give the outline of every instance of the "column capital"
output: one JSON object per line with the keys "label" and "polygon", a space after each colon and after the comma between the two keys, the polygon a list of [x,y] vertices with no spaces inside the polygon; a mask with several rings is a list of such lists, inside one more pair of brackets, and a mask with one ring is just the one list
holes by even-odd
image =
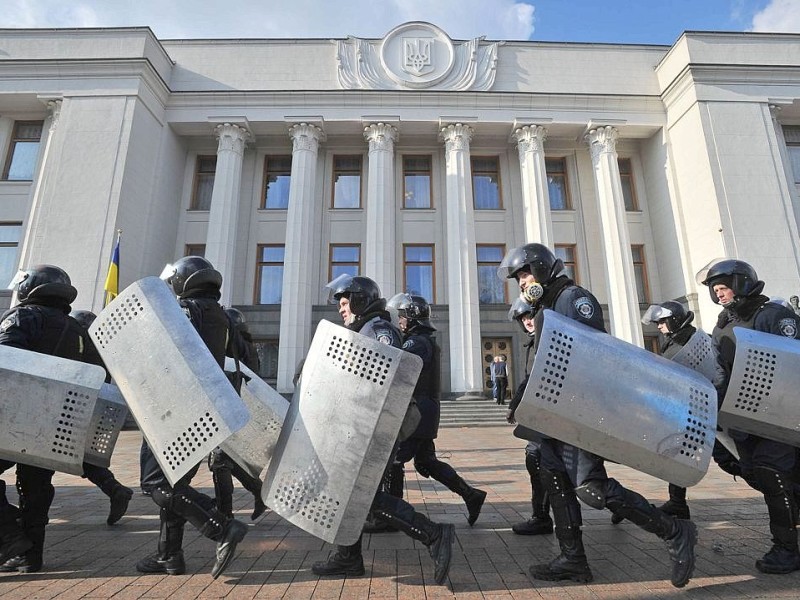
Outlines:
{"label": "column capital", "polygon": [[57,127],[60,118],[63,100],[59,99],[51,99],[46,102],[47,109],[49,114],[50,118],[49,132],[52,133]]}
{"label": "column capital", "polygon": [[232,151],[242,156],[244,150],[244,146],[251,137],[249,132],[245,127],[231,123],[220,123],[214,127],[214,132],[219,142],[218,147],[218,151]]}
{"label": "column capital", "polygon": [[521,158],[525,153],[532,152],[543,152],[543,144],[547,137],[547,128],[537,125],[525,125],[514,130],[512,135],[517,144],[517,147]]}
{"label": "column capital", "polygon": [[593,161],[597,159],[603,153],[616,153],[616,143],[619,136],[619,130],[612,126],[601,126],[589,130],[584,138],[589,144]]}
{"label": "column capital", "polygon": [[469,145],[474,132],[473,128],[468,125],[460,123],[452,123],[445,126],[440,129],[440,137],[445,143],[446,151],[461,150],[469,150]]}
{"label": "column capital", "polygon": [[324,133],[322,129],[315,125],[304,122],[300,122],[289,126],[289,135],[293,142],[293,151],[307,150],[318,152],[319,142],[324,139]]}
{"label": "column capital", "polygon": [[397,128],[387,123],[377,122],[369,125],[364,128],[364,137],[369,143],[369,148],[370,152],[377,151],[385,151],[390,152],[393,150],[394,144],[399,138],[399,133]]}

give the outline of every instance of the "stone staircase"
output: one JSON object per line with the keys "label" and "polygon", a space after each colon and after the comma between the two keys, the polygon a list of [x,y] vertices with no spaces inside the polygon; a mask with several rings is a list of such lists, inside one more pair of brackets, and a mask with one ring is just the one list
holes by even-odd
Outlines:
{"label": "stone staircase", "polygon": [[441,400],[440,405],[440,427],[463,427],[508,425],[505,418],[507,411],[508,405],[502,406],[497,405],[491,398],[471,400],[464,399],[454,400]]}

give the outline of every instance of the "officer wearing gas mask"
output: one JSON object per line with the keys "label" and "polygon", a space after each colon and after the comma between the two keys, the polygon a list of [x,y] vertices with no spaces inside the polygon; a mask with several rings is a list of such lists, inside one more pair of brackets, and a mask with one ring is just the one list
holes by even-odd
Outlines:
{"label": "officer wearing gas mask", "polygon": [[[593,508],[607,508],[666,541],[672,565],[671,582],[676,587],[686,586],[694,570],[694,548],[697,538],[696,526],[690,521],[680,520],[659,510],[639,494],[624,487],[606,473],[603,458],[555,439],[543,436],[541,443],[541,473],[550,501],[561,554],[550,562],[530,567],[534,579],[590,582],[593,578],[584,550],[581,531],[582,519],[578,498]],[[564,266],[550,249],[540,244],[532,243],[513,249],[507,253],[498,269],[498,278],[516,278],[523,299],[536,309],[536,331],[540,330],[544,309],[549,309],[596,329],[604,331],[602,309],[594,296],[562,273]]]}
{"label": "officer wearing gas mask", "polygon": [[[718,387],[719,400],[724,399],[732,370],[736,351],[736,339],[733,328],[740,327],[777,335],[792,339],[800,339],[800,318],[791,310],[772,302],[762,293],[765,283],[759,280],[755,269],[746,262],[734,259],[718,259],[703,268],[697,275],[697,282],[708,287],[712,301],[723,307],[711,336],[718,350],[718,360],[725,373],[725,379]],[[739,453],[742,476],[750,486],[763,494],[768,511],[773,546],[755,565],[759,571],[771,574],[786,574],[800,569],[800,556],[796,526],[798,508],[794,494],[792,472],[796,465],[796,448],[787,444],[732,430],[730,434]]]}
{"label": "officer wearing gas mask", "polygon": [[[346,328],[396,348],[402,348],[402,339],[400,333],[391,322],[391,318],[386,309],[386,301],[382,296],[378,286],[371,278],[343,274],[324,286],[328,292],[330,302],[335,304]],[[453,524],[437,524],[415,510],[410,504],[380,489],[375,496],[371,510],[376,517],[424,544],[435,564],[435,582],[440,585],[445,583],[449,570],[455,533]],[[336,553],[326,561],[317,562],[312,565],[312,572],[321,576],[343,575],[358,576],[365,574],[362,552],[362,541],[360,536],[355,544],[348,546],[338,546]],[[388,467],[395,458],[393,451]]]}
{"label": "officer wearing gas mask", "polygon": [[[184,526],[187,520],[199,530],[201,534],[217,543],[216,558],[211,574],[215,580],[226,569],[234,555],[237,544],[244,538],[248,529],[246,525],[219,512],[213,499],[192,488],[190,484],[200,465],[196,465],[173,486],[155,461],[145,455],[144,468],[145,479],[153,483],[151,497],[160,510],[160,533],[157,552],[139,561],[135,568],[142,573],[164,573],[172,575],[184,574],[186,568],[182,548]],[[178,298],[181,306],[219,365],[223,368],[228,338],[229,322],[219,302],[222,277],[204,257],[188,256],[167,267],[162,276]]]}
{"label": "officer wearing gas mask", "polygon": [[[77,296],[77,291],[71,284],[70,278],[64,270],[56,266],[43,264],[19,272],[12,282],[12,287],[16,289],[18,304],[4,313],[0,319],[0,345],[8,346],[79,361],[83,346],[82,330],[76,321],[69,317],[70,306]],[[54,471],[17,463],[16,468],[16,484],[20,500],[20,509],[10,505],[6,497],[5,482],[0,481],[0,572],[36,572],[42,569],[46,525],[49,520],[48,513],[55,493],[51,482]],[[15,465],[11,462],[0,459],[0,472],[4,472]]]}

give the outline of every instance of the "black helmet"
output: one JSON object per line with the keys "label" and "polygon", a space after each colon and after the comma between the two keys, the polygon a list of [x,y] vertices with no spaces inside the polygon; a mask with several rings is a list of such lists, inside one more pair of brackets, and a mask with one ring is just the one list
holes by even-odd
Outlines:
{"label": "black helmet", "polygon": [[524,326],[521,319],[528,314],[532,319],[535,311],[533,306],[520,297],[519,297],[514,300],[508,313],[508,320],[512,322],[517,322],[525,334],[530,336],[534,334],[534,332],[529,332]]}
{"label": "black helmet", "polygon": [[651,305],[647,310],[641,320],[643,324],[656,324],[665,319],[666,321],[669,333],[673,334],[690,324],[694,318],[694,313],[690,311],[681,303],[674,301],[666,301],[656,305]]}
{"label": "black helmet", "polygon": [[72,286],[69,275],[62,269],[54,265],[41,264],[18,272],[11,283],[11,289],[16,288],[19,301],[35,300],[49,298],[63,301],[67,304],[71,304],[77,296],[77,290]]}
{"label": "black helmet", "polygon": [[240,310],[233,308],[227,308],[223,310],[227,315],[233,326],[237,331],[244,333],[249,333],[248,328],[244,314]]}
{"label": "black helmet", "polygon": [[97,317],[95,313],[85,310],[72,310],[69,314],[72,318],[76,320],[83,328],[88,330]]}
{"label": "black helmet", "polygon": [[756,271],[749,263],[735,259],[715,259],[700,271],[696,277],[697,283],[708,286],[711,298],[714,303],[719,304],[719,301],[713,289],[715,284],[722,284],[731,289],[736,297],[744,297],[761,294],[764,287],[764,282],[759,280]]}
{"label": "black helmet", "polygon": [[197,256],[188,256],[180,259],[173,264],[167,266],[161,276],[172,288],[176,296],[181,296],[187,292],[203,288],[219,291],[222,284],[222,276],[207,259]]}
{"label": "black helmet", "polygon": [[387,308],[396,310],[398,315],[409,320],[408,330],[411,330],[419,326],[436,331],[430,320],[431,314],[430,304],[422,296],[405,293],[399,293],[387,301]]}
{"label": "black helmet", "polygon": [[545,286],[563,271],[564,267],[563,262],[546,246],[536,243],[531,243],[510,250],[503,259],[497,271],[498,278],[502,280],[514,278],[519,271],[527,268],[540,285]]}
{"label": "black helmet", "polygon": [[[325,286],[329,293],[328,303],[337,304],[342,297],[348,298],[350,302],[350,311],[357,316],[364,314],[374,307],[381,309],[385,308],[385,301],[381,296],[381,291],[376,282],[366,276],[355,276],[347,274],[341,274]],[[381,306],[376,305],[380,302]]]}

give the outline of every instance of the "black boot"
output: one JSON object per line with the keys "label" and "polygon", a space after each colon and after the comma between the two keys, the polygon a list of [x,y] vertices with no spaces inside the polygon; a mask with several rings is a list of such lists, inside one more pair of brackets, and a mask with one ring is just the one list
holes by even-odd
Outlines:
{"label": "black boot", "polygon": [[253,495],[254,501],[254,508],[250,519],[254,521],[260,517],[266,510],[266,506],[261,499],[261,490],[264,483],[258,478],[253,476],[236,462],[231,459],[231,474],[239,481],[245,489]]}
{"label": "black boot", "polygon": [[4,564],[8,560],[22,555],[26,552],[33,546],[33,542],[27,537],[17,521],[19,514],[18,509],[12,505],[6,503],[0,511],[0,565]]}
{"label": "black boot", "polygon": [[163,508],[160,515],[161,521],[161,527],[157,553],[146,557],[136,563],[136,570],[141,573],[152,574],[180,575],[185,573],[186,568],[182,546],[184,523],[183,519],[171,519]]}
{"label": "black boot", "polygon": [[797,509],[792,488],[791,480],[788,474],[763,467],[756,467],[753,472],[763,493],[768,508],[773,546],[762,558],[756,561],[756,568],[763,573],[772,574],[787,574],[800,569],[800,554],[798,550],[798,536],[795,523],[797,519]]}
{"label": "black boot", "polygon": [[487,496],[485,491],[470,486],[461,478],[462,486],[458,494],[464,499],[468,511],[468,515],[467,519],[470,526],[474,525],[479,517],[481,510]]}
{"label": "black boot", "polygon": [[532,496],[531,495],[532,513],[531,518],[521,523],[513,524],[512,529],[513,533],[520,535],[536,535],[549,534],[553,532],[553,522],[549,514],[550,505],[547,493],[540,478],[539,459],[526,451],[526,468],[530,477]]}
{"label": "black boot", "polygon": [[686,520],[690,520],[690,511],[686,499],[687,489],[673,484],[669,484],[669,500],[665,503],[658,507],[662,511],[677,518]]}
{"label": "black boot", "polygon": [[133,490],[116,481],[116,485],[110,495],[110,507],[109,514],[107,518],[107,524],[112,525],[119,521],[126,513],[131,499],[133,495]]}
{"label": "black boot", "polygon": [[216,561],[212,568],[211,574],[213,579],[217,579],[227,568],[234,556],[236,547],[243,539],[248,531],[247,525],[235,519],[229,519],[225,524],[222,538],[217,542],[216,553]]}
{"label": "black boot", "polygon": [[540,472],[540,477],[549,497],[555,523],[555,531],[561,551],[560,555],[548,563],[531,566],[530,573],[534,579],[552,581],[569,580],[581,583],[587,583],[593,581],[593,575],[589,567],[582,542],[582,534],[581,530],[582,520],[581,510],[573,488],[566,473],[554,472],[543,469]]}
{"label": "black boot", "polygon": [[609,479],[605,482],[607,506],[615,513],[629,520],[646,531],[653,533],[666,542],[672,566],[671,582],[674,587],[684,587],[689,581],[694,571],[695,561],[694,547],[697,541],[697,527],[691,521],[679,519],[660,510],[651,504],[642,496],[623,487],[615,479]]}
{"label": "black boot", "polygon": [[361,540],[360,536],[358,540],[355,544],[348,546],[337,546],[337,552],[327,560],[314,563],[311,568],[312,572],[319,576],[333,576],[337,575],[356,576],[362,576],[365,572],[361,547]]}
{"label": "black boot", "polygon": [[45,534],[44,526],[37,526],[35,527],[29,527],[24,529],[24,539],[30,541],[30,546],[25,552],[12,557],[8,559],[0,565],[0,572],[12,572],[29,573],[41,571],[43,564],[43,553]]}

